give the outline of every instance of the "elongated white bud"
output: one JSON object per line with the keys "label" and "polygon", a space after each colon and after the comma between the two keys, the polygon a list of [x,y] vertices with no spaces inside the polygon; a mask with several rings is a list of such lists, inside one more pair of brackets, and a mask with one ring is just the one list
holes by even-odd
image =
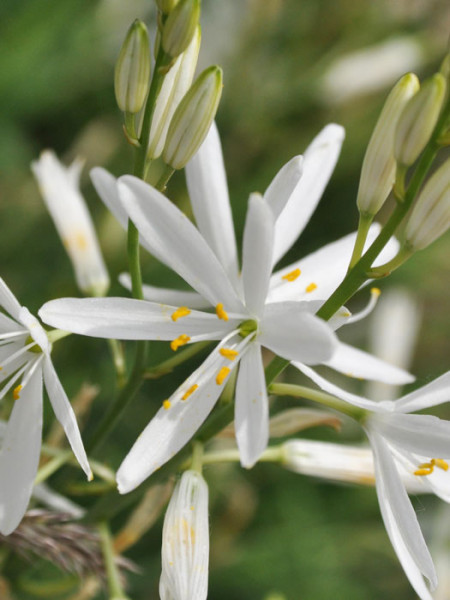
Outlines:
{"label": "elongated white bud", "polygon": [[38,183],[42,196],[73,265],[78,286],[82,292],[96,296],[104,296],[109,286],[109,277],[102,256],[93,224],[86,205],[79,188],[79,180],[82,163],[77,161],[67,168],[59,162],[55,154],[50,151],[44,151],[39,160],[32,163],[32,170]]}
{"label": "elongated white bud", "polygon": [[186,50],[192,39],[199,23],[200,13],[200,0],[180,0],[170,13],[165,23],[163,28],[161,41],[163,50],[172,57],[176,57]]}
{"label": "elongated white bud", "polygon": [[119,54],[115,69],[115,93],[117,102],[119,107],[122,111],[134,114],[140,111],[143,106],[148,92],[150,79],[150,50],[149,39],[146,26],[141,20],[136,20],[129,29]]}
{"label": "elongated white bud", "polygon": [[378,213],[388,196],[393,186],[395,180],[396,164],[394,156],[394,135],[399,118],[408,100],[418,91],[420,86],[418,78],[411,72],[400,79],[389,94],[371,137],[363,162],[357,200],[358,209],[364,216],[373,216]]}
{"label": "elongated white bud", "polygon": [[206,136],[215,117],[222,92],[222,70],[215,65],[202,72],[184,97],[177,108],[170,124],[163,153],[163,161],[174,169],[182,169],[196,152]]}
{"label": "elongated white bud", "polygon": [[450,159],[448,159],[431,177],[424,186],[414,207],[405,229],[405,242],[408,247],[413,250],[423,249],[443,234],[450,226]]}
{"label": "elongated white bud", "polygon": [[162,570],[160,582],[160,594],[161,600],[203,600],[207,599],[208,579],[209,547],[208,503],[208,487],[200,473],[192,470],[184,472],[174,491],[167,510],[164,522],[162,540]]}
{"label": "elongated white bud", "polygon": [[442,74],[437,73],[425,82],[418,93],[407,103],[399,119],[394,140],[394,154],[396,159],[401,165],[408,166],[412,165],[425,147],[429,140],[439,117],[446,90],[446,81]]}
{"label": "elongated white bud", "polygon": [[180,102],[191,86],[197,63],[201,40],[200,27],[197,27],[196,33],[187,49],[177,59],[174,65],[165,76],[161,89],[157,99],[153,115],[151,126],[148,150],[148,158],[154,159],[160,156],[163,150],[166,139],[168,129],[174,113]]}
{"label": "elongated white bud", "polygon": [[159,9],[160,10],[165,14],[169,14],[175,7],[178,1],[179,0],[156,0],[156,3]]}

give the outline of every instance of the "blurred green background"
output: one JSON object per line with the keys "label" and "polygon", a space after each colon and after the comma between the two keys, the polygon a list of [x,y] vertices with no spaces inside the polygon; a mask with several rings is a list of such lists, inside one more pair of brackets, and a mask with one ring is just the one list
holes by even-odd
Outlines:
{"label": "blurred green background", "polygon": [[[201,67],[215,62],[224,67],[224,91],[218,117],[238,238],[242,231],[248,193],[264,190],[278,169],[293,155],[301,153],[320,129],[330,121],[344,125],[348,134],[335,174],[307,230],[285,259],[285,264],[357,228],[355,198],[364,150],[389,87],[406,71],[415,70],[421,78],[435,72],[446,51],[450,26],[450,7],[447,0],[227,0],[203,0]],[[47,299],[78,294],[69,262],[31,176],[30,163],[44,148],[53,148],[67,164],[80,154],[86,161],[82,188],[93,214],[113,283],[111,294],[123,294],[116,276],[126,269],[125,235],[97,198],[88,178],[89,168],[100,164],[118,175],[131,171],[132,152],[122,136],[120,111],[115,106],[113,83],[114,63],[127,28],[136,16],[145,20],[153,31],[155,11],[152,0],[3,0],[0,5],[0,273],[22,303],[35,312]],[[205,474],[211,485],[211,600],[263,600],[271,592],[282,593],[287,600],[411,599],[415,597],[394,555],[382,525],[374,490],[331,485],[284,472],[275,466],[260,465],[248,473],[232,467],[207,468]],[[450,326],[448,312],[450,236],[446,236],[418,255],[380,287],[402,286],[415,296],[423,313],[419,342],[412,369],[421,382],[436,377],[448,368]],[[115,386],[108,348],[103,341],[70,338],[53,353],[61,379],[70,396],[75,394],[83,381],[98,383],[101,389],[84,431],[86,437],[113,397]],[[97,455],[115,469],[139,432],[173,386],[172,377],[146,384],[130,411]],[[141,566],[142,574],[130,576],[130,597],[136,600],[157,598],[161,521],[127,554]],[[145,281],[167,285],[175,280],[157,262],[143,256]],[[427,534],[432,535],[434,499],[422,497],[413,500]],[[320,428],[306,436],[335,441],[361,439],[359,432],[345,423],[342,435]],[[189,209],[183,174],[175,175],[167,194],[185,210]],[[345,331],[346,339],[368,348],[367,325]],[[152,345],[151,365],[169,355],[167,348]],[[346,63],[341,60],[362,49],[369,53],[357,62]],[[63,491],[67,474],[63,471],[51,481]],[[16,598],[35,598],[24,591],[15,581]],[[9,573],[15,576],[25,563],[12,563]],[[176,373],[180,378],[197,363],[193,362]],[[439,413],[450,418],[448,407]],[[353,306],[366,300],[363,293]]]}

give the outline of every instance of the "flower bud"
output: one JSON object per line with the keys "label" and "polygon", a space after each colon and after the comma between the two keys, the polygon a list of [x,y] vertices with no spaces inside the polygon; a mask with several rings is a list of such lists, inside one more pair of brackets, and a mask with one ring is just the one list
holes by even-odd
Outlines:
{"label": "flower bud", "polygon": [[405,229],[405,243],[412,251],[422,249],[429,245],[446,231],[450,226],[450,158],[442,164],[425,184],[414,207]]}
{"label": "flower bud", "polygon": [[179,0],[156,0],[156,3],[159,10],[165,14],[169,14],[175,7],[178,1]]}
{"label": "flower bud", "polygon": [[413,164],[428,142],[439,117],[446,90],[446,81],[442,74],[437,73],[423,84],[420,90],[406,105],[399,119],[394,138],[394,154],[397,161],[404,166],[409,166]]}
{"label": "flower bud", "polygon": [[163,150],[169,126],[174,113],[181,100],[190,88],[194,75],[200,47],[200,27],[197,27],[196,33],[188,47],[177,59],[174,65],[166,75],[163,81],[160,93],[158,95],[153,115],[149,139],[148,156],[151,160],[160,156]]}
{"label": "flower bud", "polygon": [[148,92],[150,77],[150,49],[147,29],[144,23],[140,20],[136,20],[129,29],[119,54],[115,70],[115,93],[117,102],[119,107],[122,111],[134,114],[140,111],[144,104]]}
{"label": "flower bud", "polygon": [[163,161],[174,169],[182,169],[197,151],[207,134],[216,114],[222,91],[222,70],[215,65],[203,71],[183,98],[176,110],[170,124],[163,153]]}
{"label": "flower bud", "polygon": [[395,180],[396,164],[393,152],[394,142],[394,135],[398,120],[408,100],[418,91],[420,86],[419,81],[415,75],[411,73],[402,77],[391,91],[385,103],[371,137],[363,162],[357,200],[358,209],[363,215],[372,216],[378,212],[390,193]]}
{"label": "flower bud", "polygon": [[186,50],[192,39],[199,23],[200,11],[200,0],[180,0],[175,7],[170,13],[164,25],[161,42],[163,50],[172,57],[176,57]]}
{"label": "flower bud", "polygon": [[160,594],[161,600],[183,600],[187,599],[206,600],[208,583],[209,541],[208,508],[208,487],[201,474],[193,470],[189,470],[184,472],[174,491],[167,510],[163,526],[162,543],[162,570],[160,582]]}

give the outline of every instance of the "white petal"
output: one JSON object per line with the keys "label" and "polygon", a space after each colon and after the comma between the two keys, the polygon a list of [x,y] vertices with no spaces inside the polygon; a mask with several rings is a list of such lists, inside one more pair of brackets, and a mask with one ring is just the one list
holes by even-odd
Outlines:
{"label": "white petal", "polygon": [[325,321],[309,313],[304,307],[306,303],[285,302],[270,304],[266,306],[263,320],[261,324],[261,333],[258,339],[261,344],[288,360],[297,360],[309,364],[321,363],[330,359],[336,347],[337,342],[334,333]]}
{"label": "white petal", "polygon": [[221,264],[199,232],[184,214],[163,195],[143,181],[131,176],[125,176],[120,179],[119,186],[120,194],[123,204],[139,231],[146,245],[157,258],[176,272],[214,306],[222,302],[227,311],[242,311],[242,306]]}
{"label": "white petal", "polygon": [[12,317],[17,320],[20,314],[21,306],[11,291],[2,278],[0,278],[0,306]]}
{"label": "white petal", "polygon": [[128,215],[122,205],[119,195],[117,185],[117,179],[104,169],[99,167],[95,167],[90,172],[92,182],[99,196],[106,206],[114,216],[122,227],[127,231],[128,219]]}
{"label": "white petal", "polygon": [[303,172],[301,179],[293,192],[276,222],[274,253],[273,260],[273,265],[282,257],[293,244],[299,236],[308,222],[318,203],[333,171],[338,158],[345,134],[344,130],[340,125],[328,124],[316,137],[304,153]]}
{"label": "white petal", "polygon": [[255,464],[267,446],[269,435],[268,426],[269,412],[265,378],[260,345],[254,342],[249,344],[241,360],[236,386],[235,399],[235,420],[236,438],[239,450],[242,467],[250,468]]}
{"label": "white petal", "polygon": [[42,428],[42,374],[41,369],[37,367],[22,391],[18,400],[16,400],[9,420],[0,455],[0,532],[4,535],[8,535],[19,525],[28,505],[38,467],[40,455]]}
{"label": "white petal", "polygon": [[39,346],[45,354],[49,354],[51,350],[51,346],[48,338],[46,333],[44,329],[34,315],[32,315],[26,307],[22,307],[19,315],[19,319],[22,324],[27,328],[32,338]]}
{"label": "white petal", "polygon": [[2,334],[9,334],[15,332],[20,333],[20,328],[17,323],[17,322],[13,320],[6,315],[0,312],[0,340],[5,339]]}
{"label": "white petal", "polygon": [[433,563],[424,539],[414,510],[399,476],[388,447],[379,435],[373,433],[369,435],[374,455],[377,491],[380,507],[387,531],[395,550],[408,578],[418,594],[424,599],[431,598],[421,577],[420,573],[426,576],[434,587],[438,584]]}
{"label": "white petal", "polygon": [[271,271],[271,264],[274,230],[274,220],[272,211],[263,198],[258,194],[251,194],[249,200],[243,240],[242,276],[246,305],[251,314],[260,317],[266,299]]}
{"label": "white petal", "polygon": [[[193,374],[181,385],[169,399],[170,405],[168,409],[161,407],[138,438],[121,465],[117,473],[117,480],[119,492],[123,494],[131,491],[177,453],[191,438],[206,418],[212,409],[217,399],[223,390],[223,385],[216,384],[216,377],[222,367],[234,368],[239,361],[239,356],[232,362],[223,357],[219,354],[220,344]],[[227,344],[228,348],[237,349],[239,340]],[[195,385],[197,386],[185,400],[181,398]]]}
{"label": "white petal", "polygon": [[52,361],[48,357],[44,359],[43,373],[45,386],[55,415],[62,426],[72,449],[80,465],[86,474],[89,480],[93,477],[84,448],[75,415],[65,392],[54,369]]}
{"label": "white petal", "polygon": [[395,410],[401,412],[413,412],[441,404],[450,400],[450,370],[430,383],[409,394],[404,396],[395,402]]}
{"label": "white petal", "polygon": [[75,519],[82,519],[86,514],[86,510],[63,495],[56,492],[47,485],[43,483],[34,486],[32,494],[33,498],[53,510],[59,512],[63,512],[68,514]]}
{"label": "white petal", "polygon": [[295,156],[281,168],[264,193],[264,198],[271,208],[275,218],[277,219],[294,191],[301,178],[303,171],[303,156]]}
{"label": "white petal", "polygon": [[414,381],[414,377],[406,371],[400,368],[390,364],[370,354],[341,342],[339,342],[335,352],[330,360],[326,361],[326,365],[348,376],[353,377],[379,381],[391,384],[404,384]]}
{"label": "white petal", "polygon": [[379,427],[385,437],[394,445],[399,448],[403,448],[410,452],[415,453],[430,458],[439,458],[450,459],[450,422],[431,415],[417,415],[393,413],[387,413],[389,414],[377,416],[376,421],[380,423]]}
{"label": "white petal", "polygon": [[187,185],[194,215],[199,230],[221,263],[233,284],[238,286],[238,266],[237,249],[225,170],[219,134],[215,123],[213,122],[208,134],[198,152],[186,166],[186,175]]}
{"label": "white petal", "polygon": [[[156,302],[178,306],[186,306],[190,308],[201,309],[211,307],[210,303],[197,293],[196,292],[188,291],[175,290],[167,288],[163,288],[147,285],[143,285],[143,294],[145,299],[149,301]],[[119,276],[119,282],[127,289],[131,291],[132,287],[130,274],[126,273],[121,273]]]}

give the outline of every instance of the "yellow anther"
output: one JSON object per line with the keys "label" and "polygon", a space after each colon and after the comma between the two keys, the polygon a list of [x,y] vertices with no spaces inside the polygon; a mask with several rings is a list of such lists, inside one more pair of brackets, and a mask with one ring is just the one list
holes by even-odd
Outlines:
{"label": "yellow anther", "polygon": [[301,270],[298,268],[297,268],[292,271],[282,276],[282,279],[286,280],[290,282],[295,281],[301,274]]}
{"label": "yellow anther", "polygon": [[18,400],[20,397],[20,391],[21,391],[23,386],[22,385],[18,385],[13,391],[13,396],[14,400]]}
{"label": "yellow anther", "polygon": [[441,459],[432,459],[430,462],[432,466],[435,466],[445,471],[447,471],[449,470],[449,466],[447,462],[445,460]]}
{"label": "yellow anther", "polygon": [[421,464],[420,464],[418,469],[414,472],[414,475],[421,476],[426,476],[432,474],[434,469],[434,465],[430,463],[423,463]]}
{"label": "yellow anther", "polygon": [[192,311],[188,308],[184,306],[180,307],[172,313],[171,318],[173,321],[177,321],[177,319],[184,317],[190,314],[191,312]]}
{"label": "yellow anther", "polygon": [[224,381],[229,374],[231,369],[225,366],[220,369],[220,370],[216,377],[216,381],[217,385],[222,385]]}
{"label": "yellow anther", "polygon": [[190,341],[190,337],[184,334],[182,334],[177,338],[173,340],[170,344],[171,350],[175,351],[180,347],[186,344]]}
{"label": "yellow anther", "polygon": [[313,282],[312,282],[305,288],[306,293],[310,293],[317,289],[317,284]]}
{"label": "yellow anther", "polygon": [[372,288],[371,289],[371,294],[375,295],[373,296],[379,297],[381,294],[381,290],[378,288],[374,287]]}
{"label": "yellow anther", "polygon": [[194,384],[185,392],[181,399],[183,400],[183,401],[188,399],[196,390],[199,386],[196,384]]}
{"label": "yellow anther", "polygon": [[167,410],[171,407],[171,403],[168,399],[164,400],[162,404],[164,409]]}
{"label": "yellow anther", "polygon": [[232,361],[234,361],[236,357],[240,354],[236,350],[227,348],[222,348],[218,351],[222,356]]}
{"label": "yellow anther", "polygon": [[216,307],[216,314],[218,318],[223,320],[228,321],[229,319],[227,312],[225,311],[222,303],[218,303]]}

